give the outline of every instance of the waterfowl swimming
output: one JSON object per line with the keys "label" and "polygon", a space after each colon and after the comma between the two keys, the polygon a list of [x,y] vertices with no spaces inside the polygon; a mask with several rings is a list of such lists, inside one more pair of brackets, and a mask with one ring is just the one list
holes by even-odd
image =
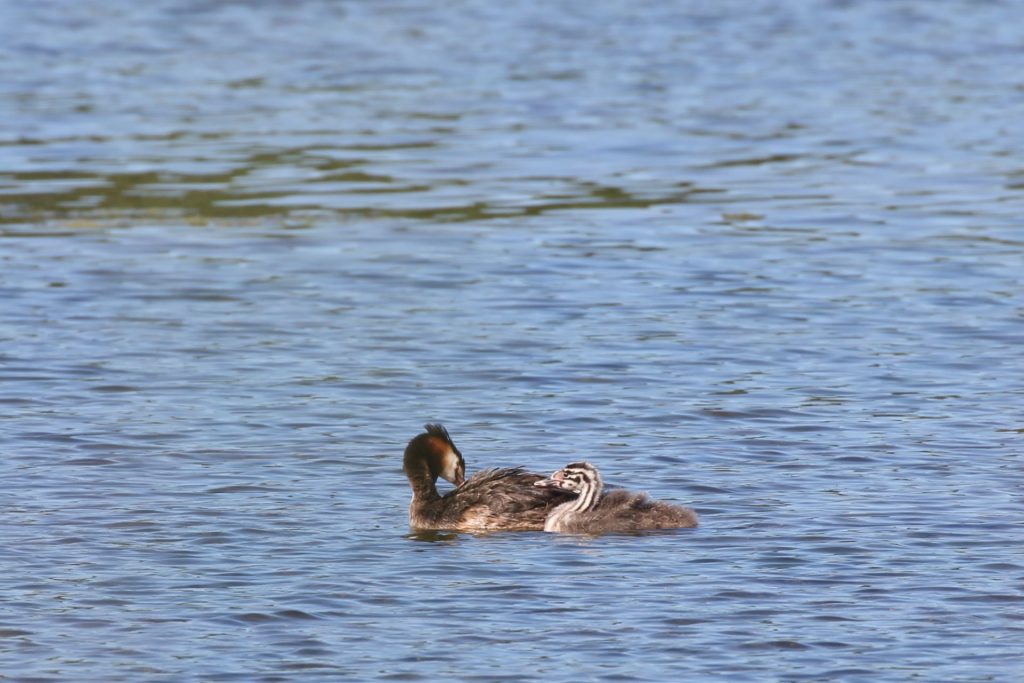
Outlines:
{"label": "waterfowl swimming", "polygon": [[586,462],[574,462],[553,473],[551,477],[534,483],[538,487],[565,490],[577,493],[576,498],[563,503],[550,512],[542,529],[549,532],[592,533],[610,531],[624,531],[694,527],[698,525],[697,513],[688,508],[658,501],[651,501],[645,494],[616,489],[602,495],[603,482],[597,468]]}
{"label": "waterfowl swimming", "polygon": [[[534,484],[545,479],[543,475],[525,472],[522,468],[489,469],[476,473],[466,480],[464,458],[442,424],[426,424],[425,431],[409,441],[404,453],[403,468],[412,489],[412,498],[409,509],[410,526],[422,529],[445,529],[469,531],[500,530],[542,530],[549,512],[561,504],[575,497],[573,492],[556,487],[539,487]],[[435,487],[438,476],[452,483],[457,487],[441,497]]]}

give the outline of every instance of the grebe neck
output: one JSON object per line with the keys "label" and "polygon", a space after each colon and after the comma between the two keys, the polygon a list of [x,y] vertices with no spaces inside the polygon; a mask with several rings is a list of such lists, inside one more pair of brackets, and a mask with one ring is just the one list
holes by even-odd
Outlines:
{"label": "grebe neck", "polygon": [[597,507],[602,489],[602,484],[599,478],[593,479],[589,477],[585,477],[582,481],[579,490],[577,498],[562,505],[570,512],[589,512]]}
{"label": "grebe neck", "polygon": [[577,497],[560,505],[551,512],[545,521],[544,531],[549,532],[563,531],[563,525],[571,522],[577,515],[594,510],[598,506],[603,486],[600,476],[596,469],[591,468],[583,471],[576,470],[572,474],[572,485],[570,489],[578,493]]}
{"label": "grebe neck", "polygon": [[414,502],[427,502],[441,499],[436,487],[436,476],[432,476],[428,462],[424,459],[406,457],[404,464],[404,470],[411,487]]}

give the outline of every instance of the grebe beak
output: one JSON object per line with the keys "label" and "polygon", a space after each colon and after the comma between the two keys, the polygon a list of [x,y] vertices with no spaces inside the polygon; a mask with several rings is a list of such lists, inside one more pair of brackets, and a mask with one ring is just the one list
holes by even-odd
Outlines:
{"label": "grebe beak", "polygon": [[539,480],[534,483],[534,486],[545,488],[562,488],[561,481],[553,478]]}

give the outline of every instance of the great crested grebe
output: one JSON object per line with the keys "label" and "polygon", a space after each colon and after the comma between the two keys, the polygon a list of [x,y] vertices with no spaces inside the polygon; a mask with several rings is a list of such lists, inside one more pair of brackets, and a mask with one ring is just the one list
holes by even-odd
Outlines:
{"label": "great crested grebe", "polygon": [[646,494],[616,489],[602,495],[602,479],[596,467],[586,462],[574,462],[557,471],[549,478],[536,482],[534,486],[570,491],[578,494],[575,499],[563,503],[550,512],[543,527],[546,532],[592,533],[618,531],[696,527],[698,523],[696,512],[688,508],[648,499]]}
{"label": "great crested grebe", "polygon": [[[542,530],[549,512],[559,505],[575,497],[573,492],[556,487],[539,487],[534,484],[545,479],[543,475],[528,473],[519,468],[490,469],[479,472],[466,479],[464,458],[442,424],[426,424],[426,432],[413,438],[405,448],[403,468],[412,489],[412,499],[409,509],[409,525],[421,529],[475,531],[498,530]],[[436,489],[436,481],[439,476],[454,484],[456,488],[441,496]]]}

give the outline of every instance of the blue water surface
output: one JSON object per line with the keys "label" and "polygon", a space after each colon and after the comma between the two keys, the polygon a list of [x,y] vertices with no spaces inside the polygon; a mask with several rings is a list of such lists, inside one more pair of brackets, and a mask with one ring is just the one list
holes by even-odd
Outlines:
{"label": "blue water surface", "polygon": [[[1017,681],[1024,666],[1024,535],[1021,531],[1024,388],[1024,21],[1013,2],[423,2],[44,2],[0,2],[0,614],[0,678],[15,681],[912,681]],[[445,422],[473,470],[514,464],[546,473],[574,459],[595,462],[608,482],[695,507],[701,528],[636,535],[412,533],[400,452],[426,421]]]}

